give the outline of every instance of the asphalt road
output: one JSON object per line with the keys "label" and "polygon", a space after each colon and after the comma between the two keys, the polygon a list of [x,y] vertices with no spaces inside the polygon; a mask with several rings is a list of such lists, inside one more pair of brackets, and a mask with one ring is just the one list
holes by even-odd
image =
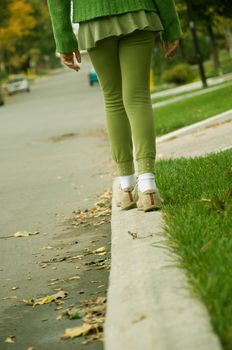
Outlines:
{"label": "asphalt road", "polygon": [[[0,301],[0,350],[14,349],[25,350],[31,347],[36,350],[46,350],[103,349],[102,341],[95,341],[85,345],[80,344],[84,337],[66,341],[59,338],[65,329],[81,325],[81,320],[56,320],[57,306],[54,302],[46,305],[29,306],[24,303],[23,299],[37,298],[56,293],[58,288],[68,292],[63,308],[80,303],[89,298],[106,295],[109,268],[100,269],[88,268],[85,262],[98,258],[90,254],[78,259],[58,261],[62,257],[81,255],[87,249],[95,249],[104,245],[107,253],[102,259],[110,260],[110,221],[106,219],[102,225],[94,226],[94,219],[87,225],[74,226],[64,223],[64,219],[72,217],[73,211],[92,208],[99,195],[111,187],[115,169],[111,159],[107,134],[106,135],[103,101],[99,86],[89,87],[87,77],[88,65],[83,63],[80,72],[75,72],[66,68],[61,72],[41,79],[33,84],[30,93],[20,93],[9,98],[6,105],[0,109],[0,180],[0,274],[1,278]],[[72,280],[49,285],[52,279],[66,278],[78,274],[80,280]],[[38,231],[38,234],[27,237],[14,237],[14,233],[19,231]],[[12,336],[13,343],[5,343],[6,338]]]}

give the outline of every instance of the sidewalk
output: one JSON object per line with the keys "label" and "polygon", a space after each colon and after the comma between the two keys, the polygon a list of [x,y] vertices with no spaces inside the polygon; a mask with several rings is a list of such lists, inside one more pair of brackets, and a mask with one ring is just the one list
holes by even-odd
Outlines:
{"label": "sidewalk", "polygon": [[185,100],[190,99],[193,97],[201,95],[204,95],[217,90],[222,89],[228,86],[229,86],[230,83],[226,83],[228,84],[222,84],[207,88],[208,89],[203,89],[187,93],[187,94],[182,95],[171,98],[160,102],[153,103],[152,106],[154,108],[158,108],[169,105],[170,104]]}
{"label": "sidewalk", "polygon": [[[161,212],[154,212],[144,213],[135,209],[124,211],[115,206],[115,194],[118,183],[116,178],[113,185],[112,214],[111,226],[112,230],[112,246],[111,251],[112,261],[109,282],[107,312],[105,324],[105,350],[155,350],[210,350],[221,350],[220,342],[212,330],[208,314],[205,306],[197,300],[192,298],[184,272],[176,267],[177,257],[165,247],[165,238],[163,227],[165,223]],[[231,147],[232,121],[232,110],[224,114],[211,119],[169,134],[157,139],[157,155],[159,159],[179,157],[197,156]]]}
{"label": "sidewalk", "polygon": [[186,157],[202,156],[208,153],[221,151],[232,147],[232,109],[219,115],[200,122],[178,130],[157,138],[157,159]]}
{"label": "sidewalk", "polygon": [[[155,92],[151,94],[151,98],[157,98],[174,95],[175,94],[184,93],[182,92],[190,91],[190,92],[196,89],[202,88],[202,82],[200,81],[198,81],[193,83],[187,84],[173,88],[169,89],[163,91]],[[232,73],[228,73],[220,77],[211,78],[207,79],[208,86],[211,86],[219,84],[227,81],[232,79]]]}

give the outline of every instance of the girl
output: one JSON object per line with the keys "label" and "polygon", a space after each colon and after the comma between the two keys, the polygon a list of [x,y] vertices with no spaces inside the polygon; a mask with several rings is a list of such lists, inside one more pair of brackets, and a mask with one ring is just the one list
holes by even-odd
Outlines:
{"label": "girl", "polygon": [[[87,50],[98,77],[99,83],[103,93],[108,135],[110,143],[112,158],[116,162],[119,179],[119,186],[117,196],[117,205],[124,209],[137,208],[146,212],[161,208],[161,199],[155,181],[155,159],[156,155],[155,136],[155,130],[150,93],[150,71],[151,61],[154,44],[154,33],[162,32],[163,46],[166,58],[174,56],[179,44],[179,39],[182,35],[178,14],[173,0],[72,0],[72,22],[79,23],[78,39],[73,33],[71,21],[71,0],[48,0],[48,6],[51,18],[57,52],[60,53],[61,61],[70,68],[78,72],[80,68],[81,56],[79,49]],[[133,157],[133,143],[135,147],[135,154],[138,167],[138,177],[135,176]]]}

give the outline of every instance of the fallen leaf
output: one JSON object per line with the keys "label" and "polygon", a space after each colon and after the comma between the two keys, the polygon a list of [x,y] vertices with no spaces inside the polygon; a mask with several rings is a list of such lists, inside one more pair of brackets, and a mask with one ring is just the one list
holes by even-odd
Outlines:
{"label": "fallen leaf", "polygon": [[27,237],[31,235],[34,235],[39,234],[39,231],[33,231],[35,232],[27,231],[19,231],[15,233],[14,236],[15,237]]}
{"label": "fallen leaf", "polygon": [[37,298],[39,299],[32,298],[28,300],[23,299],[25,300],[22,301],[28,305],[32,305],[34,308],[37,304],[38,305],[48,304],[54,301],[60,303],[58,299],[66,297],[68,293],[64,291],[60,290],[62,291],[57,292],[57,293],[52,295],[48,295],[42,298]]}
{"label": "fallen leaf", "polygon": [[99,333],[89,335],[87,336],[89,337],[81,342],[84,345],[90,344],[89,343],[97,340],[104,341],[103,336],[103,332],[99,332]]}
{"label": "fallen leaf", "polygon": [[44,250],[56,249],[54,247],[50,246],[46,246],[39,249]]}
{"label": "fallen leaf", "polygon": [[98,333],[99,329],[99,325],[97,324],[93,324],[83,323],[83,325],[79,327],[70,328],[66,329],[64,334],[61,337],[61,339],[67,339],[76,337],[80,336],[84,336],[91,332],[92,331],[94,331]]}
{"label": "fallen leaf", "polygon": [[225,201],[220,199],[218,196],[214,195],[213,195],[211,199],[203,198],[202,197],[201,201],[204,202],[207,207],[211,210],[215,210],[219,212],[225,210]]}
{"label": "fallen leaf", "polygon": [[141,321],[147,318],[147,316],[143,315],[140,316],[136,319],[131,321],[133,322],[131,323],[136,323]]}
{"label": "fallen leaf", "polygon": [[4,297],[0,299],[0,300],[4,300],[17,299],[17,296],[7,296],[9,297]]}
{"label": "fallen leaf", "polygon": [[80,226],[78,225],[88,226],[90,225],[97,226],[110,221],[106,219],[97,222],[90,219],[101,217],[104,216],[110,216],[111,214],[111,203],[112,193],[111,189],[109,189],[99,197],[100,200],[95,203],[93,208],[89,209],[80,210],[73,211],[73,216],[71,217],[67,217],[67,221],[73,226]]}
{"label": "fallen leaf", "polygon": [[56,320],[60,320],[65,317],[71,319],[79,319],[85,316],[85,312],[73,306],[61,311],[58,315],[56,319]]}
{"label": "fallen leaf", "polygon": [[49,296],[46,296],[43,298],[35,301],[33,305],[33,307],[37,305],[41,305],[51,303],[54,299],[52,295],[47,295]]}
{"label": "fallen leaf", "polygon": [[231,189],[230,187],[226,193],[226,197],[230,198],[231,196],[232,198],[232,186]]}
{"label": "fallen leaf", "polygon": [[129,233],[132,237],[134,239],[138,238],[138,236],[137,232],[133,232],[129,230],[128,231],[128,235]]}
{"label": "fallen leaf", "polygon": [[105,247],[101,247],[97,248],[97,249],[92,252],[96,254],[102,253],[105,253],[106,250]]}
{"label": "fallen leaf", "polygon": [[11,335],[12,336],[8,336],[5,340],[5,343],[14,343],[15,341],[15,336]]}
{"label": "fallen leaf", "polygon": [[78,280],[80,279],[80,276],[78,275],[74,275],[74,276],[63,278],[56,278],[50,279],[50,282],[52,282],[48,284],[49,286],[52,285],[63,282],[67,281]]}
{"label": "fallen leaf", "polygon": [[226,175],[232,177],[232,168],[230,168],[226,173]]}
{"label": "fallen leaf", "polygon": [[[77,133],[69,132],[71,133],[61,134],[63,135],[52,136],[47,139],[52,142],[57,142],[65,140],[71,138],[79,136],[79,134]],[[62,178],[61,176],[57,176],[57,178]]]}
{"label": "fallen leaf", "polygon": [[20,288],[19,287],[12,287],[11,290],[15,290]]}
{"label": "fallen leaf", "polygon": [[80,278],[80,276],[78,275],[74,275],[76,276],[68,277],[67,280],[79,280]]}

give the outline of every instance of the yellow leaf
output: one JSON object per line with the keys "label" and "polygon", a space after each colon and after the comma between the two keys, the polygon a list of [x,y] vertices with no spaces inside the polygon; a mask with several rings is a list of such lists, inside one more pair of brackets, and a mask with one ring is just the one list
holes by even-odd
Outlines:
{"label": "yellow leaf", "polygon": [[78,275],[73,276],[66,279],[70,281],[72,280],[76,280],[80,279],[80,276]]}
{"label": "yellow leaf", "polygon": [[17,299],[17,296],[10,296],[6,297],[2,297],[0,300],[4,300]]}
{"label": "yellow leaf", "polygon": [[83,323],[83,325],[79,327],[69,328],[65,330],[65,333],[60,337],[63,339],[67,339],[76,337],[88,334],[91,330],[95,330],[98,331],[98,326],[97,324],[93,324]]}
{"label": "yellow leaf", "polygon": [[10,336],[5,339],[5,343],[14,343],[15,341],[14,340],[15,336]]}
{"label": "yellow leaf", "polygon": [[33,307],[37,305],[47,304],[52,302],[54,299],[52,295],[47,295],[49,296],[46,296],[43,298],[36,301],[33,305]]}
{"label": "yellow leaf", "polygon": [[105,247],[99,247],[99,248],[93,251],[93,253],[97,253],[96,254],[105,252],[106,251]]}
{"label": "yellow leaf", "polygon": [[39,234],[39,231],[32,232],[28,231],[19,231],[15,233],[14,236],[15,237],[27,237],[31,235],[34,235]]}
{"label": "yellow leaf", "polygon": [[28,300],[25,300],[24,298],[23,302],[24,302],[28,305],[32,305],[34,308],[37,304],[38,305],[48,304],[54,301],[57,301],[57,299],[62,298],[64,298],[68,293],[64,291],[60,291],[55,294],[51,295],[44,296],[46,297],[36,299],[32,298]]}

